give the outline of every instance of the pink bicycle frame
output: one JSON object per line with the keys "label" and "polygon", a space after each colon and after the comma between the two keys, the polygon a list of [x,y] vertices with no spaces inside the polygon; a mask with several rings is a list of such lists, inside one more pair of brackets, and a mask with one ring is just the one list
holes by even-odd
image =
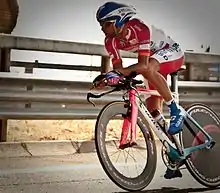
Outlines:
{"label": "pink bicycle frame", "polygon": [[131,144],[135,142],[136,142],[136,138],[137,134],[136,131],[138,112],[138,108],[136,102],[136,92],[141,93],[147,94],[148,96],[152,95],[156,96],[160,96],[158,92],[155,90],[146,89],[139,87],[138,86],[137,91],[133,89],[128,92],[129,99],[131,103],[131,117],[128,117],[124,118],[123,123],[122,129],[120,142],[120,146],[127,144],[128,135],[130,130],[130,141],[129,143]]}

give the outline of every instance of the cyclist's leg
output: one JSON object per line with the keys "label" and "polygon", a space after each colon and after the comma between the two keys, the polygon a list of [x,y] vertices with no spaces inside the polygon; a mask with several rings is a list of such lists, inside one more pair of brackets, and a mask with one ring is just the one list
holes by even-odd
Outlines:
{"label": "cyclist's leg", "polygon": [[[145,100],[147,109],[148,109],[151,114],[154,110],[158,109],[156,110],[159,110],[161,112],[163,112],[163,98],[160,96],[151,96],[149,97]],[[156,90],[156,89],[153,84],[149,83],[145,78],[144,82],[146,87],[152,90]],[[166,77],[165,78],[166,80]]]}
{"label": "cyclist's leg", "polygon": [[[169,74],[176,71],[182,66],[184,58],[184,56],[182,52],[178,50],[175,51],[175,49],[168,49],[166,50],[162,50],[154,54],[152,57],[156,59],[160,62],[160,70],[159,72],[166,78],[168,74]],[[178,177],[182,177],[182,172],[181,174],[180,170],[173,171],[169,169],[167,169],[164,176],[166,179],[170,179]],[[153,88],[150,84],[149,86]],[[171,119],[171,123],[172,125],[172,121]],[[165,57],[168,56],[170,57]],[[180,52],[177,52],[178,51]],[[172,114],[171,115],[172,117]]]}
{"label": "cyclist's leg", "polygon": [[[158,110],[161,112],[163,111],[163,104],[162,106],[163,98],[161,97],[156,96],[152,96],[146,99],[146,105],[150,113],[151,113],[155,110],[157,109]],[[151,87],[150,89],[152,89]]]}
{"label": "cyclist's leg", "polygon": [[[166,49],[161,50],[157,52],[153,55],[152,54],[151,59],[155,59],[158,63],[159,61],[160,67],[159,72],[165,77],[169,74],[178,70],[182,65],[184,61],[184,54],[177,44],[175,47],[171,47]],[[170,117],[171,117],[170,121],[170,125],[168,131],[171,135],[178,133],[181,129],[182,130],[184,119],[185,116],[178,107],[178,103],[177,105],[173,98],[172,100],[168,101],[166,101],[166,103],[170,109]]]}

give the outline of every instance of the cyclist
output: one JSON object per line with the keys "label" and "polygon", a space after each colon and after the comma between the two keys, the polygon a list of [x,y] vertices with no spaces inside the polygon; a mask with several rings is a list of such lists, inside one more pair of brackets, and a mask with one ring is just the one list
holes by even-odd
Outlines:
{"label": "cyclist", "polygon": [[[136,13],[136,9],[132,6],[127,5],[115,2],[107,2],[99,7],[96,14],[96,18],[100,25],[105,35],[105,47],[111,58],[113,67],[113,71],[106,73],[106,78],[109,84],[117,84],[122,76],[128,76],[133,72],[140,74],[148,81],[150,89],[155,89],[160,93],[161,97],[152,96],[145,101],[149,112],[152,112],[156,109],[162,111],[163,98],[170,109],[170,124],[167,132],[171,135],[179,133],[182,129],[185,116],[172,96],[168,85],[166,81],[167,75],[179,69],[182,65],[184,61],[184,53],[181,49],[178,43],[177,43],[168,36],[161,30],[143,23],[140,19],[132,18]],[[119,50],[123,50],[138,53],[138,62],[123,69],[122,60]],[[168,179],[176,177],[183,177],[179,170],[174,172],[168,169],[164,177]]]}

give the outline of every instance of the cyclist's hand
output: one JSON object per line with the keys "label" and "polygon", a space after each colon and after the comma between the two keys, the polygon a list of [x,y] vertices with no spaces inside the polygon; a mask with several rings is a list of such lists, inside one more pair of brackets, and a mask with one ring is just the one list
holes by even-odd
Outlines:
{"label": "cyclist's hand", "polygon": [[96,77],[93,81],[92,84],[93,82],[93,88],[99,89],[103,89],[106,86],[112,86],[117,85],[120,81],[121,79],[122,81],[123,75],[119,72],[114,70],[112,71],[111,71],[105,74],[101,74]]}
{"label": "cyclist's hand", "polygon": [[107,84],[110,86],[117,85],[120,81],[120,79],[121,81],[123,77],[121,73],[117,71],[113,70],[114,71],[111,71],[107,73],[106,72],[106,76],[105,74],[107,80]]}
{"label": "cyclist's hand", "polygon": [[99,75],[94,79],[92,83],[94,88],[99,89],[103,89],[106,85],[106,79],[105,74],[101,74]]}

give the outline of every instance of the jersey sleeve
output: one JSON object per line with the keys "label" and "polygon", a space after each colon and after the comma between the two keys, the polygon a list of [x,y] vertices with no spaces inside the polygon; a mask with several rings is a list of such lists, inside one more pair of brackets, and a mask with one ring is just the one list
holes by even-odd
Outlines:
{"label": "jersey sleeve", "polygon": [[136,32],[137,37],[139,41],[139,45],[138,52],[139,55],[150,56],[150,30],[147,25],[146,25],[140,21],[137,21],[139,22],[135,22],[137,23],[133,25],[135,26],[133,26]]}
{"label": "jersey sleeve", "polygon": [[105,47],[111,59],[112,63],[113,66],[115,64],[122,61],[119,51],[117,47],[117,42],[115,38],[106,38],[105,41]]}

